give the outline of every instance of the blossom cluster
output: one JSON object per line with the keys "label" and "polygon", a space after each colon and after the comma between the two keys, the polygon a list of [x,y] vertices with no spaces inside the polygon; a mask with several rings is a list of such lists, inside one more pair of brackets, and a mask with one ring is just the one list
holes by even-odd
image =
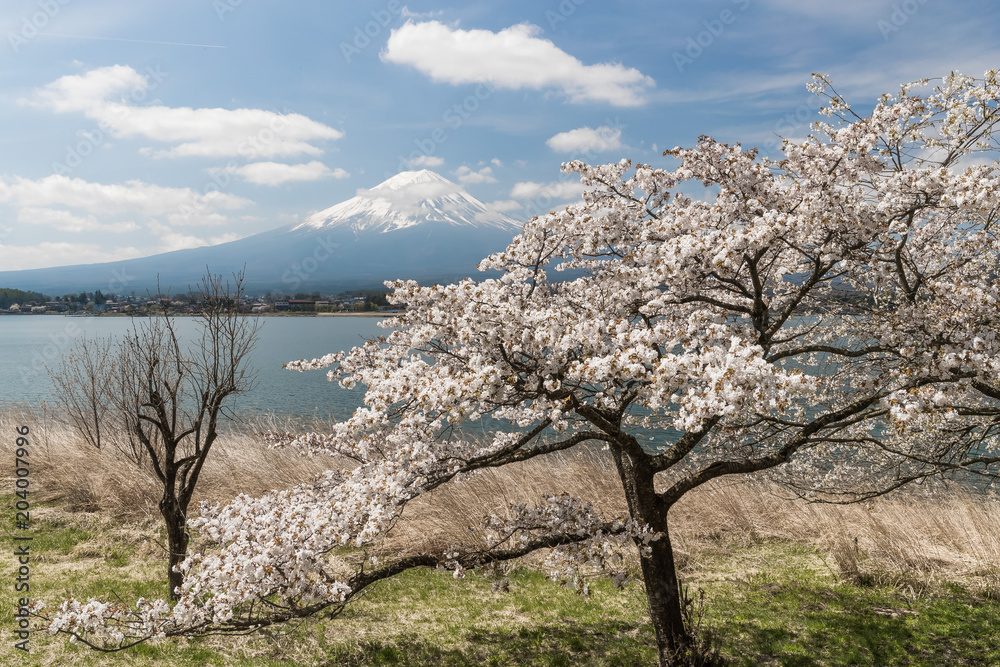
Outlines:
{"label": "blossom cluster", "polygon": [[576,538],[551,547],[546,554],[543,564],[552,580],[571,585],[584,596],[588,591],[585,575],[588,571],[609,576],[620,589],[627,581],[625,552],[630,545],[638,545],[641,550],[648,550],[648,544],[660,536],[640,522],[630,517],[622,517],[610,520],[602,516],[591,503],[564,494],[545,498],[547,504],[537,507],[529,507],[525,502],[512,506],[507,517],[492,516],[486,525],[492,543],[498,545],[514,538],[525,545],[538,535],[561,535]]}

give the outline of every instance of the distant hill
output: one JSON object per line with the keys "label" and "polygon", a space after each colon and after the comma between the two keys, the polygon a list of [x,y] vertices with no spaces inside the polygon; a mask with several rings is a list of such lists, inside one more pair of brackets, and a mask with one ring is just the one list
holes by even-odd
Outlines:
{"label": "distant hill", "polygon": [[116,262],[0,272],[0,287],[24,289],[56,294],[100,289],[107,293],[142,293],[155,287],[158,274],[161,286],[180,293],[197,284],[207,265],[213,273],[227,275],[246,265],[248,289],[252,292],[272,290],[286,293],[374,288],[387,279],[406,278],[428,283],[449,282],[478,273],[475,267],[484,256],[503,249],[523,227],[515,220],[486,206],[454,183],[430,170],[402,172],[350,199],[308,216],[304,221],[223,244],[189,249]]}
{"label": "distant hill", "polygon": [[32,291],[25,291],[7,288],[0,288],[0,309],[9,309],[11,305],[18,304],[18,305],[30,302],[41,303],[51,299],[47,295]]}

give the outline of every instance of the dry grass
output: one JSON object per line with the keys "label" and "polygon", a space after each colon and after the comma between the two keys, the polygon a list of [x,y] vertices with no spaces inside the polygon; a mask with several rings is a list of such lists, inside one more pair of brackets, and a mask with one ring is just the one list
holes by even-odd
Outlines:
{"label": "dry grass", "polygon": [[[732,550],[769,540],[787,541],[816,547],[818,567],[831,570],[853,583],[883,583],[922,587],[953,581],[992,598],[1000,598],[1000,521],[1000,502],[994,497],[975,496],[957,489],[938,497],[901,492],[864,504],[842,505],[810,504],[794,497],[779,486],[745,480],[719,480],[689,494],[671,510],[672,539],[679,568],[689,575],[703,570],[706,553]],[[564,493],[590,500],[607,516],[623,516],[627,506],[611,458],[596,450],[572,454],[558,454],[499,469],[491,469],[437,490],[411,504],[387,546],[400,551],[440,550],[459,543],[476,543],[482,535],[478,528],[488,515],[503,514],[512,503],[535,503],[546,493]]]}
{"label": "dry grass", "polygon": [[522,503],[536,506],[545,495],[566,493],[590,501],[607,516],[624,516],[626,512],[625,499],[612,462],[607,458],[588,452],[559,453],[497,468],[485,469],[458,481],[450,483],[420,497],[409,504],[386,546],[390,550],[406,552],[442,552],[449,547],[465,543],[478,544],[485,540],[484,532],[479,528],[490,515],[507,516],[512,505]]}
{"label": "dry grass", "polygon": [[[695,573],[708,554],[774,539],[815,546],[820,563],[853,582],[917,584],[956,582],[993,598],[1000,598],[1000,503],[995,497],[975,496],[956,490],[937,496],[898,493],[864,505],[839,506],[808,504],[771,485],[746,480],[718,481],[692,492],[671,511],[672,534],[681,572]],[[607,516],[622,516],[626,506],[612,462],[600,451],[558,454],[480,473],[439,489],[411,503],[385,546],[398,551],[440,551],[450,546],[483,538],[478,529],[486,515],[503,513],[513,503],[536,503],[544,494],[565,493],[592,501]],[[117,518],[150,519],[157,516],[157,484],[149,472],[136,467],[113,450],[96,451],[81,444],[71,430],[53,417],[52,407],[37,410],[3,408],[0,412],[0,429],[9,434],[16,425],[29,424],[32,436],[32,481],[36,499],[57,500],[71,511],[94,511]],[[255,430],[290,431],[300,424],[278,423],[272,417],[221,437],[199,483],[199,500],[224,501],[240,493],[255,494],[300,483],[335,462],[324,458],[307,459],[289,451],[269,450],[251,435]],[[3,449],[13,445],[10,437],[2,442]]]}
{"label": "dry grass", "polygon": [[[117,518],[141,519],[158,516],[157,506],[162,488],[150,468],[139,466],[111,446],[99,450],[87,445],[69,426],[54,416],[54,408],[44,405],[36,410],[20,406],[0,407],[0,427],[6,433],[12,433],[15,426],[28,425],[30,429],[32,490],[37,501],[57,501],[71,511],[98,512]],[[332,459],[305,458],[292,451],[268,449],[253,433],[260,430],[291,431],[299,424],[266,415],[251,424],[220,434],[207,460],[197,486],[194,501],[226,501],[241,493],[258,495],[268,490],[286,488],[305,481],[332,465]],[[9,439],[0,444],[4,450],[13,446],[13,440]]]}
{"label": "dry grass", "polygon": [[912,592],[955,582],[975,592],[995,599],[1000,591],[1000,522],[994,520],[1000,510],[1000,502],[995,496],[975,495],[957,488],[936,496],[901,491],[865,504],[838,505],[812,504],[791,497],[787,491],[774,485],[722,480],[691,493],[671,512],[681,554],[705,548],[708,544],[729,542],[744,545],[762,540],[779,540],[812,545],[823,555],[823,564],[852,583],[898,585]]}

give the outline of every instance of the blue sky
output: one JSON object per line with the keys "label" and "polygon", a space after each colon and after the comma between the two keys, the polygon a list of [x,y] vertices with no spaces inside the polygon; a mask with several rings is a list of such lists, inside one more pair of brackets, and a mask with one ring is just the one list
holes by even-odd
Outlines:
{"label": "blue sky", "polygon": [[0,25],[0,270],[107,261],[232,240],[294,222],[408,168],[431,168],[517,219],[573,201],[580,187],[558,169],[569,158],[603,163],[626,157],[649,164],[668,165],[662,149],[693,145],[701,134],[774,152],[779,136],[804,137],[819,103],[806,90],[812,71],[830,74],[837,88],[860,108],[904,82],[958,71],[978,76],[1000,63],[1000,4],[983,0],[765,0],[653,1],[545,0],[446,4],[414,1],[280,3],[257,0],[7,0]]}

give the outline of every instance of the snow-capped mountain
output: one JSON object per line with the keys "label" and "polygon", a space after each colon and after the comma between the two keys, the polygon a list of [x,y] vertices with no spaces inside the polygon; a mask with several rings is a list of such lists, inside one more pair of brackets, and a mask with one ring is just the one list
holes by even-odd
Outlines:
{"label": "snow-capped mountain", "polygon": [[107,293],[142,293],[159,283],[182,293],[198,282],[207,265],[213,273],[227,275],[246,266],[248,288],[254,291],[272,290],[287,293],[379,287],[384,280],[405,278],[426,282],[448,282],[476,274],[476,266],[483,257],[503,249],[523,226],[504,214],[494,211],[451,181],[429,170],[402,172],[344,202],[306,216],[303,221],[227,243],[108,263],[0,272],[0,287],[28,289],[54,294],[101,289]]}
{"label": "snow-capped mountain", "polygon": [[451,225],[519,231],[521,225],[506,215],[493,210],[449,180],[432,171],[425,170],[400,172],[370,190],[359,191],[357,196],[311,215],[294,229],[329,229],[347,226],[356,233],[375,232],[385,233],[427,223],[443,223]]}

